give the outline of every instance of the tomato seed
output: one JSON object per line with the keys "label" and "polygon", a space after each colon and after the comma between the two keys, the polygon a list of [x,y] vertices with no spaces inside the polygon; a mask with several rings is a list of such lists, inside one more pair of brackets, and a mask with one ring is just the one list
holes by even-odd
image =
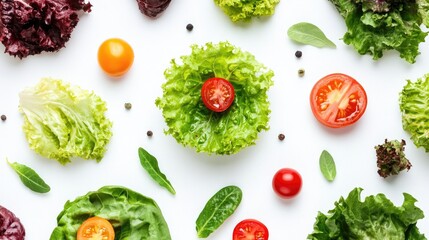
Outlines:
{"label": "tomato seed", "polygon": [[1,119],[2,121],[6,121],[7,118],[6,115],[1,115]]}
{"label": "tomato seed", "polygon": [[299,51],[299,50],[295,52],[295,56],[298,58],[301,58],[302,56],[302,51]]}
{"label": "tomato seed", "polygon": [[281,134],[278,135],[278,139],[281,141],[283,141],[285,139],[285,135],[281,133]]}
{"label": "tomato seed", "polygon": [[192,31],[193,29],[193,25],[191,24],[187,24],[186,28],[188,31]]}

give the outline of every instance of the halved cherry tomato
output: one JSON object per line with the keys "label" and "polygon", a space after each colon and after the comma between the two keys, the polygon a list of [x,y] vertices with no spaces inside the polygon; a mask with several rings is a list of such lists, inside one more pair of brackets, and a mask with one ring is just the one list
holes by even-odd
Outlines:
{"label": "halved cherry tomato", "polygon": [[333,128],[338,128],[350,125],[359,120],[366,110],[367,102],[367,96],[363,87],[353,78],[347,75],[339,73],[335,73],[326,76],[319,80],[314,86],[311,92],[310,99],[310,103],[312,111],[317,120],[326,126]]}
{"label": "halved cherry tomato", "polygon": [[119,77],[123,75],[128,72],[132,65],[134,60],[134,52],[131,46],[125,41],[121,39],[117,38],[111,38],[104,41],[100,46],[98,50],[98,61],[100,66],[105,73],[110,76],[115,77]]}
{"label": "halved cherry tomato", "polygon": [[294,197],[300,192],[302,185],[302,178],[300,174],[295,170],[291,168],[282,168],[275,173],[272,183],[273,189],[277,194],[279,196],[282,198],[290,198]]}
{"label": "halved cherry tomato", "polygon": [[234,229],[233,232],[233,240],[268,240],[269,234],[268,229],[264,224],[257,220],[253,219],[245,219],[237,224]]}
{"label": "halved cherry tomato", "polygon": [[228,109],[232,105],[235,95],[234,87],[228,80],[221,78],[211,78],[206,80],[203,85],[201,90],[201,94],[203,102],[207,108],[215,112],[222,112]]}
{"label": "halved cherry tomato", "polygon": [[112,224],[107,220],[103,218],[95,216],[87,219],[82,224],[79,228],[77,232],[77,240],[114,240],[115,236],[115,233]]}

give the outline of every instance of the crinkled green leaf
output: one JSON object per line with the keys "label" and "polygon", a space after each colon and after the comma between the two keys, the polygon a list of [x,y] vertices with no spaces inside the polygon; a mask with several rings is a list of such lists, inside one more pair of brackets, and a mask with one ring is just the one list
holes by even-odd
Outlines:
{"label": "crinkled green leaf", "polygon": [[[163,96],[156,99],[156,104],[161,110],[168,128],[165,132],[173,136],[181,144],[195,148],[197,152],[201,152],[221,154],[233,154],[246,147],[254,144],[259,132],[269,129],[268,123],[270,111],[267,91],[274,84],[271,79],[274,75],[273,71],[268,69],[262,64],[258,62],[252,54],[243,51],[227,42],[221,42],[217,44],[208,43],[204,46],[193,45],[191,54],[187,56],[182,56],[180,60],[173,59],[170,66],[164,73],[167,80],[162,86],[163,90]],[[235,99],[231,107],[226,112],[218,113],[208,110],[201,99],[201,88],[204,82],[211,77],[220,77],[229,80],[235,88]]]}
{"label": "crinkled green leaf", "polygon": [[228,15],[233,22],[242,21],[250,21],[254,17],[265,16],[269,16],[274,14],[276,5],[281,1],[279,0],[245,0],[247,1],[239,0],[214,0],[215,3],[223,10],[226,15]]}
{"label": "crinkled green leaf", "polygon": [[[336,7],[345,20],[347,31],[342,40],[347,44],[352,46],[361,54],[371,54],[374,60],[381,58],[385,50],[395,50],[399,52],[400,57],[413,64],[416,58],[419,54],[419,43],[424,42],[428,32],[421,31],[422,24],[429,28],[429,0],[407,1],[403,0],[397,1],[387,6],[375,6],[367,3],[372,1],[365,1],[364,5],[361,0],[330,0]],[[379,2],[387,2],[385,1],[376,1]]]}
{"label": "crinkled green leaf", "polygon": [[72,86],[59,80],[48,78],[44,78],[35,86],[24,90],[19,94],[20,100],[19,108],[24,117],[24,121],[23,130],[31,148],[41,155],[50,159],[54,159],[63,164],[70,162],[70,158],[75,157],[80,157],[86,159],[93,159],[100,161],[103,157],[106,150],[106,146],[110,140],[112,134],[111,129],[112,123],[105,115],[107,110],[106,104],[100,97],[89,91],[84,90],[77,86]]}
{"label": "crinkled green leaf", "polygon": [[427,74],[413,82],[408,79],[406,84],[403,88],[400,94],[399,101],[399,105],[402,117],[402,123],[403,129],[409,133],[414,144],[418,147],[423,147],[427,153],[429,151],[429,74]]}
{"label": "crinkled green leaf", "polygon": [[50,236],[50,240],[76,240],[77,231],[82,222],[91,217],[98,216],[107,219],[114,227],[116,239],[163,240],[171,240],[171,238],[168,226],[157,203],[152,199],[134,191],[120,186],[105,186],[96,191],[92,191],[71,201],[66,202],[63,209],[57,217],[57,224]]}
{"label": "crinkled green leaf", "polygon": [[378,239],[401,240],[422,240],[426,239],[425,235],[420,233],[416,225],[418,220],[424,218],[424,212],[415,205],[416,199],[404,192],[404,201],[402,205],[397,207],[383,194],[372,195],[367,197],[361,202],[361,188],[356,188],[351,192],[345,200],[342,196],[335,204],[335,208],[330,210],[325,214],[319,212],[314,225],[314,232],[306,237],[311,240],[338,239]]}

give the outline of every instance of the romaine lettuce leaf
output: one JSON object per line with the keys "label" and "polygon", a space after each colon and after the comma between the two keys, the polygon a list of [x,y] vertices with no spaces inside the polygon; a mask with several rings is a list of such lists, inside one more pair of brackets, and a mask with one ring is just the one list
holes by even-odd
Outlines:
{"label": "romaine lettuce leaf", "polygon": [[415,205],[416,199],[409,194],[404,193],[404,201],[402,206],[397,207],[383,194],[372,195],[365,198],[366,199],[362,202],[360,197],[362,190],[361,188],[356,188],[351,191],[346,199],[342,197],[335,204],[335,208],[329,211],[328,214],[318,213],[312,234],[308,235],[308,239],[315,240],[342,239],[352,239],[356,240],[377,239],[402,240],[421,240],[426,239],[425,235],[420,233],[416,225],[417,220],[424,218],[424,212]]}
{"label": "romaine lettuce leaf", "polygon": [[[222,154],[234,154],[243,148],[254,144],[260,131],[269,129],[268,124],[270,111],[267,91],[273,84],[272,78],[274,73],[256,60],[252,54],[243,51],[227,42],[221,42],[217,44],[208,43],[204,46],[193,45],[191,54],[187,56],[182,56],[179,61],[173,59],[170,66],[164,73],[167,80],[162,86],[163,90],[163,96],[156,99],[156,105],[161,109],[168,128],[165,132],[173,136],[180,144],[193,147],[199,152]],[[204,82],[210,77],[220,77],[229,80],[235,88],[235,100],[231,107],[223,113],[212,112],[206,108],[201,99],[201,88]]]}
{"label": "romaine lettuce leaf", "polygon": [[403,88],[400,94],[399,100],[399,104],[402,117],[402,123],[403,129],[411,134],[411,139],[415,145],[415,146],[424,148],[426,152],[429,152],[429,111],[428,113],[429,105],[429,73],[420,78],[414,82],[407,80],[406,84]]}
{"label": "romaine lettuce leaf", "polygon": [[428,32],[422,31],[421,26],[422,24],[429,28],[429,0],[423,0],[407,1],[403,0],[397,1],[354,0],[353,0],[328,0],[335,5],[339,13],[344,17],[347,28],[347,31],[343,37],[343,41],[347,44],[353,46],[361,55],[370,54],[376,60],[382,57],[385,50],[393,49],[399,52],[400,57],[411,63],[415,62],[416,58],[419,54],[419,43],[424,42]]}
{"label": "romaine lettuce leaf", "polygon": [[265,16],[269,16],[274,14],[276,5],[281,1],[279,0],[244,0],[246,1],[240,0],[214,0],[215,3],[223,10],[226,15],[228,15],[233,22],[242,21],[251,21],[252,17]]}
{"label": "romaine lettuce leaf", "polygon": [[66,202],[63,209],[57,217],[57,222],[58,226],[54,229],[49,240],[75,240],[78,229],[82,222],[91,217],[98,216],[107,219],[113,225],[115,232],[115,239],[122,240],[128,239],[151,240],[171,240],[169,229],[167,224],[158,205],[154,200],[127,188],[119,186],[105,186],[96,191],[88,192],[86,195],[78,197],[75,200]]}
{"label": "romaine lettuce leaf", "polygon": [[25,89],[19,94],[20,102],[19,108],[24,117],[23,130],[31,148],[41,155],[47,158],[56,160],[62,164],[68,163],[72,157],[80,157],[86,159],[94,159],[99,162],[103,157],[106,150],[106,146],[110,140],[112,134],[111,129],[112,123],[105,115],[107,110],[105,102],[98,96],[91,92],[84,90],[79,87],[64,83],[60,80],[48,78],[43,78],[36,86]]}

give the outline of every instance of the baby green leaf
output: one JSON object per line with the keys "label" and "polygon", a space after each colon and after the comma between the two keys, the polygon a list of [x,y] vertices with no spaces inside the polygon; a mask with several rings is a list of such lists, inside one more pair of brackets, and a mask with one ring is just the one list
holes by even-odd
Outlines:
{"label": "baby green leaf", "polygon": [[236,186],[226,186],[218,191],[216,194],[211,197],[199,215],[196,221],[196,226],[197,234],[199,238],[206,238],[220,226],[228,217],[232,215],[241,202],[242,196],[242,192],[240,188]]}
{"label": "baby green leaf", "polygon": [[321,171],[323,175],[328,181],[332,181],[335,179],[336,175],[336,166],[332,156],[331,155],[328,151],[324,150],[323,150],[320,156],[319,162],[320,168]]}
{"label": "baby green leaf", "polygon": [[42,193],[46,193],[50,191],[50,186],[46,184],[42,178],[31,168],[25,165],[14,162],[15,163],[9,163],[11,162],[7,161],[8,163],[14,170],[18,175],[24,185],[30,189],[35,192]]}
{"label": "baby green leaf", "polygon": [[157,159],[149,153],[144,149],[140,147],[138,151],[139,156],[141,165],[158,184],[167,189],[170,193],[175,194],[175,190],[167,178],[161,171],[159,168]]}
{"label": "baby green leaf", "polygon": [[326,47],[336,48],[336,46],[332,41],[328,39],[322,31],[316,26],[310,23],[302,22],[293,25],[289,28],[287,34],[290,39],[299,43],[310,45],[321,48]]}

